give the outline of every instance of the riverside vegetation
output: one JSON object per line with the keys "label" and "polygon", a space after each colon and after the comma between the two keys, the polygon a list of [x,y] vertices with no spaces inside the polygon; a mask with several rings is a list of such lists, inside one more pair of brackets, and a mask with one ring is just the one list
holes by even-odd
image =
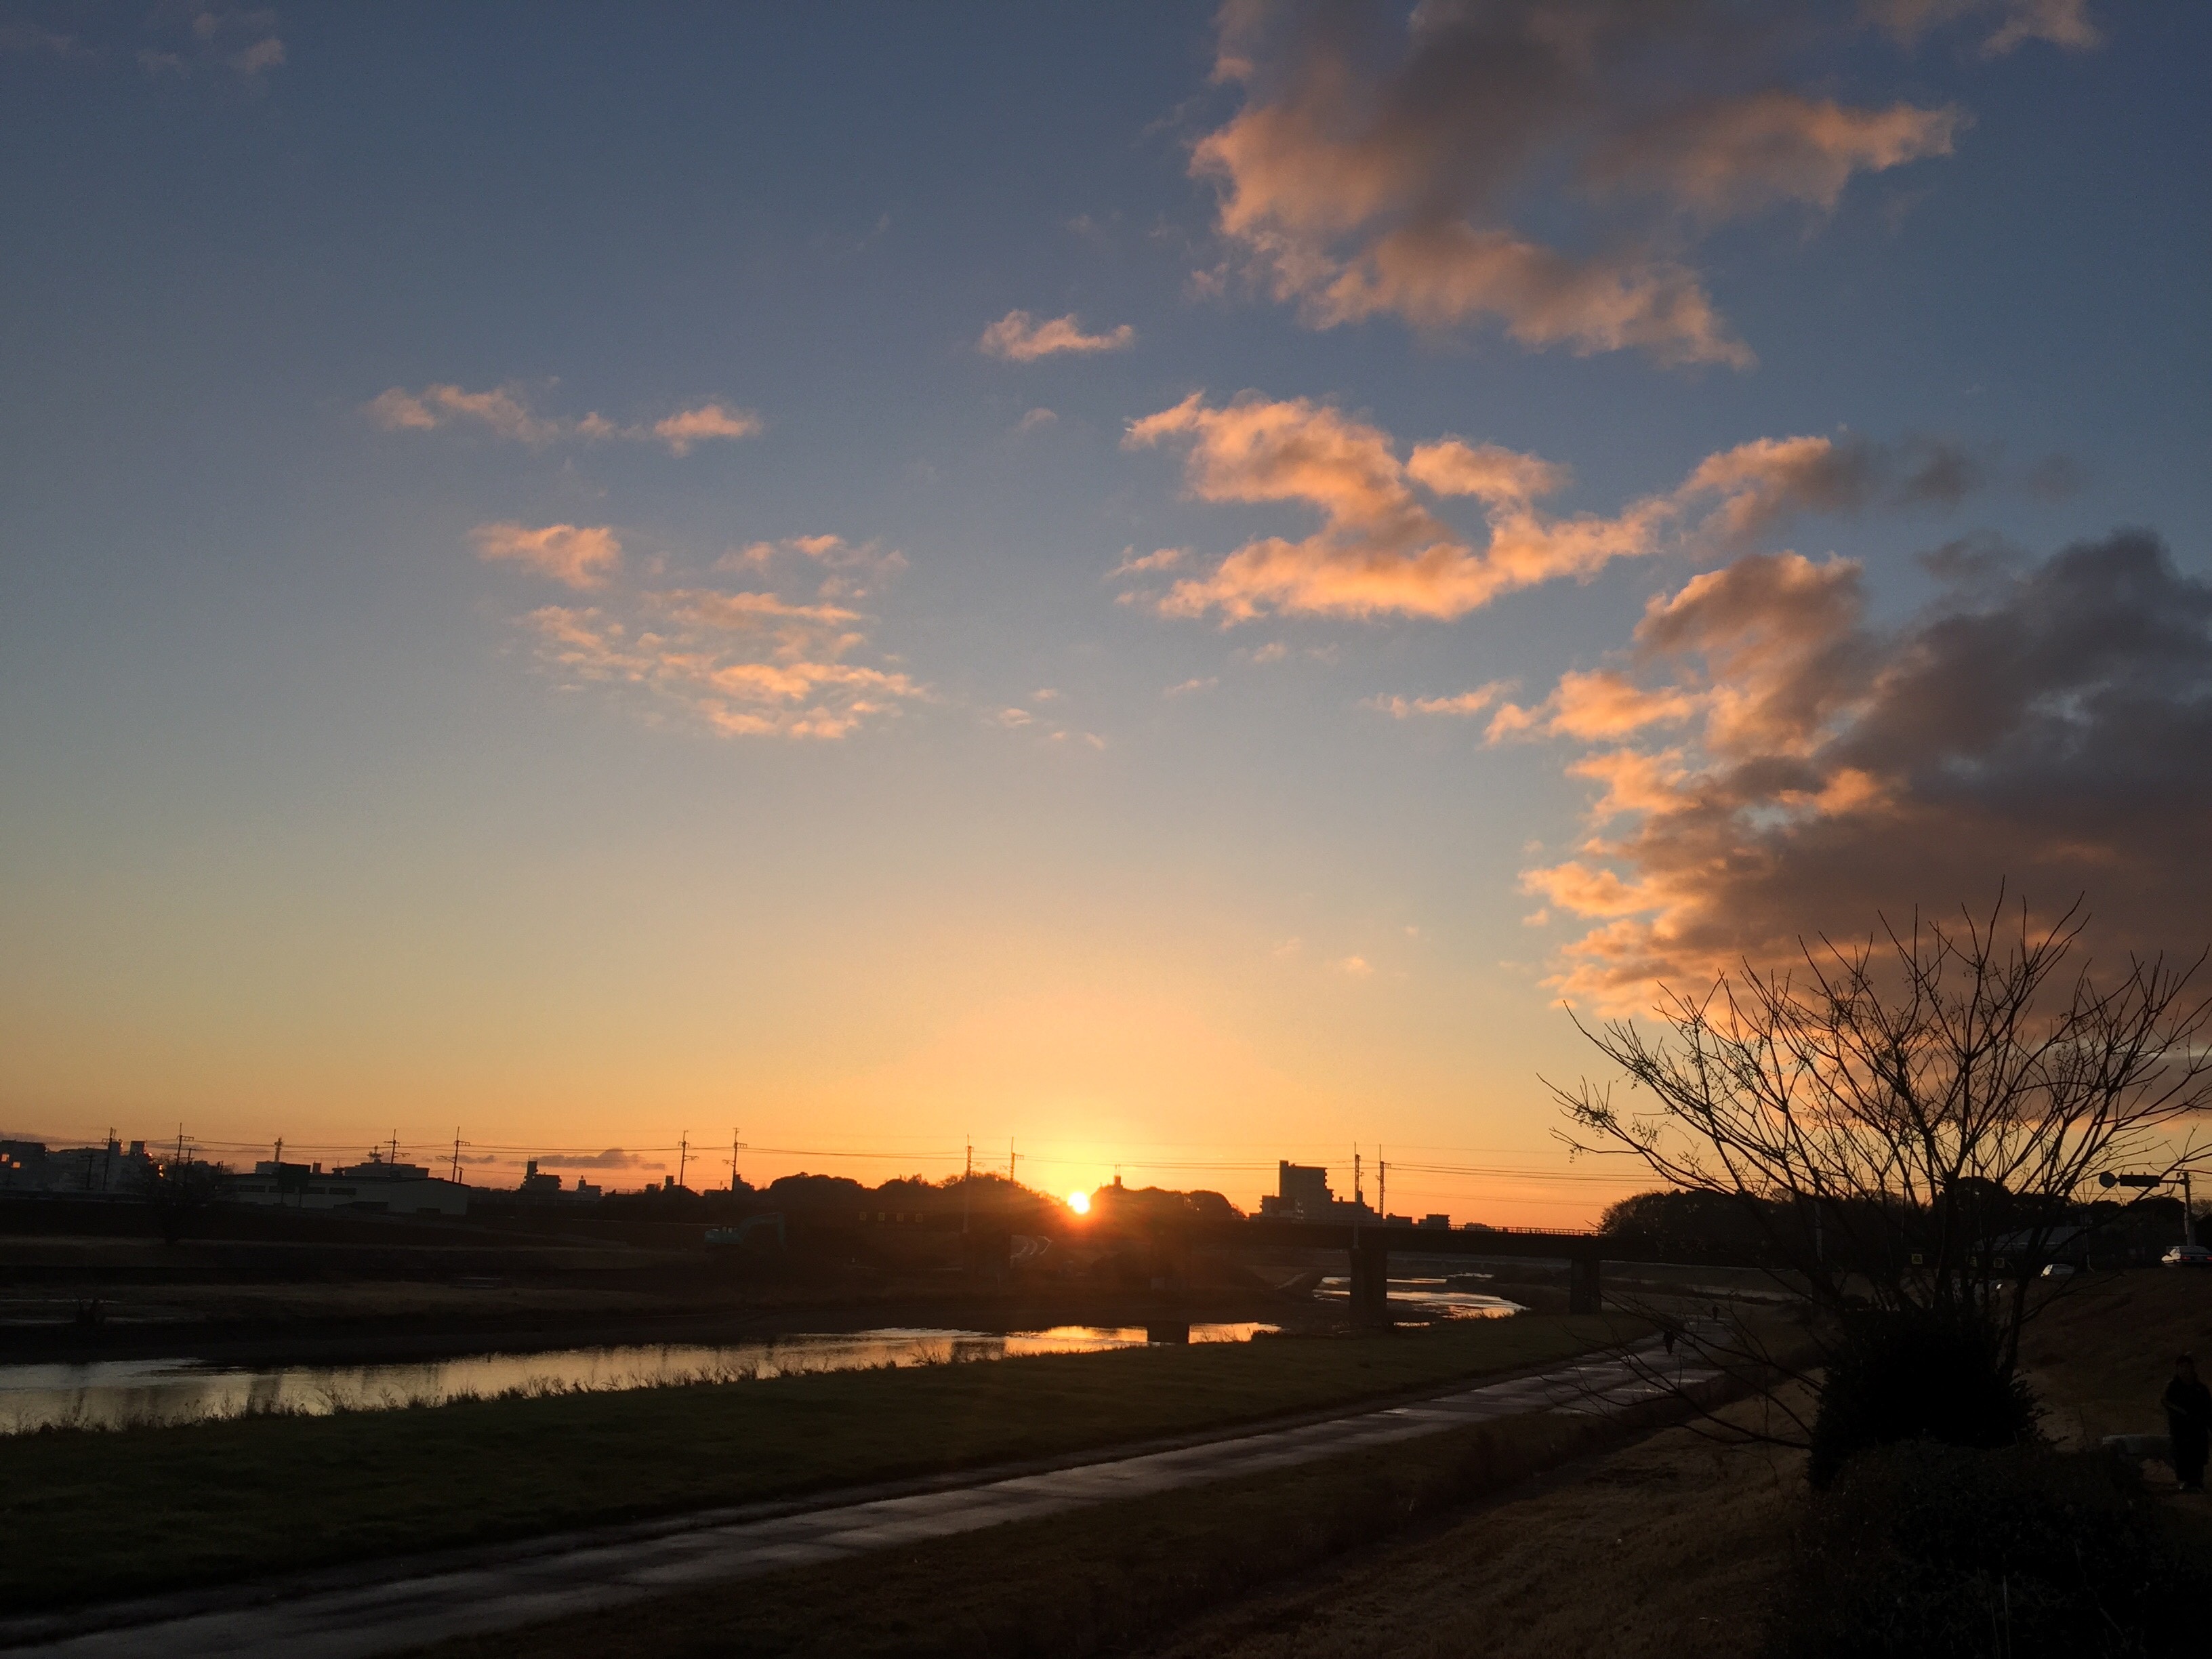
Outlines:
{"label": "riverside vegetation", "polygon": [[1461,1379],[1541,1365],[1643,1331],[1627,1318],[1524,1316],[1376,1336],[1264,1339],[1248,1344],[1165,1347],[606,1394],[494,1400],[373,1413],[247,1419],[165,1428],[31,1434],[6,1441],[9,1474],[0,1500],[0,1605],[21,1611],[428,1549],[507,1540],[592,1524],[1048,1457],[1449,1385]]}

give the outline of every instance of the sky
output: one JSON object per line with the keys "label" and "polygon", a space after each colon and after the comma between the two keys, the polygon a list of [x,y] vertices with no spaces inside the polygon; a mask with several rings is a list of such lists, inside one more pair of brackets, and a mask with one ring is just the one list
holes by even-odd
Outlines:
{"label": "sky", "polygon": [[1634,1173],[1565,1152],[1547,1085],[1603,1074],[1576,1027],[1814,937],[2021,896],[2043,916],[2084,896],[2102,957],[2212,942],[2212,331],[2207,328],[2212,11],[2176,0],[1875,0],[1831,7],[1593,0],[1287,7],[154,6],[0,0],[0,1131],[356,1158],[375,1141],[503,1183],[531,1153],[619,1188],[688,1168],[693,1186],[809,1170],[866,1178],[992,1166],[1056,1191],[1113,1178],[1258,1197],[1278,1160],[1389,1162],[1391,1210],[1521,1224],[1587,1225]]}

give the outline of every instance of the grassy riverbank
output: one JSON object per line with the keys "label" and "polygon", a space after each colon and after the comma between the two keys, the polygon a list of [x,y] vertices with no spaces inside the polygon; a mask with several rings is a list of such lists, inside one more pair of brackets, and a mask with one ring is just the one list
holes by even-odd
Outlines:
{"label": "grassy riverbank", "polygon": [[702,1589],[486,1637],[456,1639],[419,1651],[418,1659],[701,1659],[738,1654],[765,1659],[975,1659],[975,1655],[1090,1655],[1116,1652],[1270,1582],[1316,1568],[1378,1539],[1425,1526],[1430,1516],[1620,1438],[1620,1426],[1588,1416],[1529,1414],[1197,1489],[1118,1502],[1046,1519],[1002,1526],[864,1558]]}
{"label": "grassy riverbank", "polygon": [[1632,1321],[1528,1316],[1384,1336],[1272,1340],[655,1390],[489,1401],[324,1418],[259,1418],[179,1428],[33,1435],[0,1442],[0,1606],[20,1611],[426,1549],[482,1543],[583,1525],[1060,1455],[1449,1383],[1458,1378],[1541,1364],[1632,1332]]}

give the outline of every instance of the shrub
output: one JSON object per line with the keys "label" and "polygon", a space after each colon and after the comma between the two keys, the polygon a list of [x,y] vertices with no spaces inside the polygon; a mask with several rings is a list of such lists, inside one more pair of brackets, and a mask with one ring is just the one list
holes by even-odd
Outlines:
{"label": "shrub", "polygon": [[1986,1452],[1924,1441],[1870,1450],[1850,1462],[1828,1493],[1818,1498],[1801,1538],[1792,1584],[1773,1624],[1770,1651],[1781,1659],[1940,1659],[1944,1656],[2006,1656],[2006,1659],[2138,1659],[2184,1650],[2212,1583],[2204,1565],[2182,1547],[2129,1466],[2102,1454],[2060,1454],[2037,1446]]}
{"label": "shrub", "polygon": [[2039,1407],[2004,1357],[2000,1338],[1990,1322],[1968,1310],[1955,1313],[1917,1310],[1860,1311],[1849,1316],[1826,1370],[1812,1434],[1808,1477],[1815,1489],[1826,1487],[1849,1458],[1867,1449],[1925,1438],[1960,1447],[1991,1449],[2023,1443],[2033,1437]]}

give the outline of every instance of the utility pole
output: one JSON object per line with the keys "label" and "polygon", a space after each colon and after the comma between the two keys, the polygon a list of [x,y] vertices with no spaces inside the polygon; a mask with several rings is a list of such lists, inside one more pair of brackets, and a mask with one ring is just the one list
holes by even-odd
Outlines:
{"label": "utility pole", "polygon": [[1378,1211],[1384,1220],[1388,1220],[1387,1200],[1387,1164],[1382,1157],[1382,1148],[1378,1142],[1377,1155],[1378,1184]]}
{"label": "utility pole", "polygon": [[969,1232],[970,1208],[969,1190],[973,1165],[972,1137],[967,1143],[962,1183],[962,1230],[963,1237]]}
{"label": "utility pole", "polygon": [[740,1130],[733,1126],[730,1172],[730,1191],[733,1199],[738,1192],[738,1168]]}
{"label": "utility pole", "polygon": [[1353,1200],[1356,1206],[1364,1204],[1364,1192],[1362,1180],[1362,1163],[1361,1157],[1355,1143],[1354,1161],[1354,1191]]}
{"label": "utility pole", "polygon": [[679,1166],[677,1184],[678,1189],[684,1188],[685,1167],[688,1161],[688,1129],[682,1132],[679,1138]]}
{"label": "utility pole", "polygon": [[2193,1211],[2190,1170],[2185,1168],[2181,1172],[2184,1196],[2185,1244],[2195,1245]]}
{"label": "utility pole", "polygon": [[457,1125],[452,1158],[450,1179],[453,1183],[458,1184],[458,1171],[459,1156],[461,1144],[460,1129]]}
{"label": "utility pole", "polygon": [[1010,1137],[1009,1185],[1015,1184],[1018,1158],[1018,1154],[1015,1150],[1015,1137]]}

